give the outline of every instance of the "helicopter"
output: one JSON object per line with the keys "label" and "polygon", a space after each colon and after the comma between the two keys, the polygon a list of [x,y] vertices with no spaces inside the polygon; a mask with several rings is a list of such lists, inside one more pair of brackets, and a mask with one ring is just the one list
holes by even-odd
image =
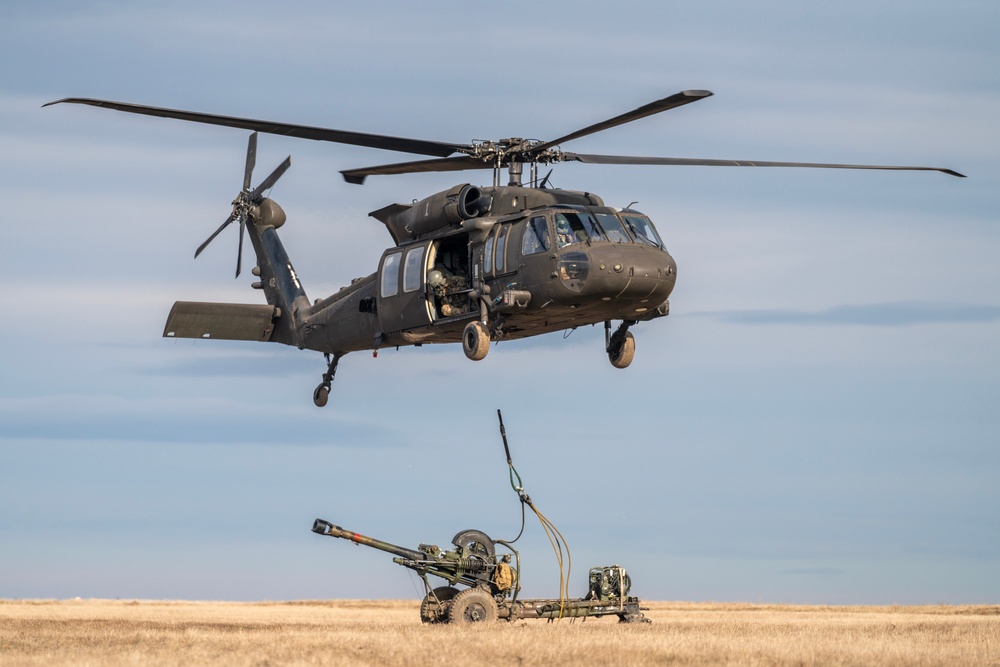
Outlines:
{"label": "helicopter", "polygon": [[[676,282],[677,266],[649,216],[635,209],[608,207],[597,194],[549,187],[550,172],[542,177],[539,168],[565,161],[607,165],[780,167],[936,171],[962,178],[963,174],[945,168],[604,155],[564,152],[562,144],[710,97],[710,90],[685,90],[549,141],[510,138],[458,144],[226,116],[86,98],[67,98],[46,104],[82,104],[132,113],[250,130],[242,188],[232,203],[232,212],[195,252],[195,257],[230,224],[239,223],[236,278],[241,274],[244,237],[248,235],[256,256],[253,287],[262,291],[267,305],[177,301],[169,311],[163,337],[269,341],[324,353],[327,367],[312,395],[316,407],[326,406],[340,359],[351,352],[403,346],[461,342],[467,359],[484,360],[492,343],[604,323],[605,352],[614,368],[628,368],[635,356],[635,340],[630,327],[669,315],[669,299]],[[368,176],[492,169],[491,186],[462,183],[410,204],[390,204],[369,214],[386,226],[394,244],[383,252],[376,273],[353,280],[335,294],[310,302],[276,232],[287,221],[283,209],[265,194],[292,164],[290,156],[252,189],[258,132],[428,156],[424,159],[341,171],[346,182],[361,185]]]}

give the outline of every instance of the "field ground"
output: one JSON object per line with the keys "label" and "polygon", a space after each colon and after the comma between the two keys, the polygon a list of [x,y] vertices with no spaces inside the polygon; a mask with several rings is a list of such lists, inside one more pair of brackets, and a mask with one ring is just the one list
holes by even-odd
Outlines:
{"label": "field ground", "polygon": [[87,600],[0,600],[0,665],[376,665],[397,666],[452,665],[460,666],[591,665],[986,665],[1000,667],[1000,606],[834,607],[661,602],[648,604],[652,624],[618,624],[615,617],[572,622],[524,621],[471,626],[421,625],[415,601],[321,601],[254,603]]}

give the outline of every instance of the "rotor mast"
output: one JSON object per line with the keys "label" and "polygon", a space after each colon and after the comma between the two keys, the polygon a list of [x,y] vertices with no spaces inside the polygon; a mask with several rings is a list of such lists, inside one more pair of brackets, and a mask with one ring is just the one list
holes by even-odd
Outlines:
{"label": "rotor mast", "polygon": [[515,186],[520,187],[522,183],[523,163],[519,161],[513,160],[508,165],[508,171],[509,179],[508,186]]}

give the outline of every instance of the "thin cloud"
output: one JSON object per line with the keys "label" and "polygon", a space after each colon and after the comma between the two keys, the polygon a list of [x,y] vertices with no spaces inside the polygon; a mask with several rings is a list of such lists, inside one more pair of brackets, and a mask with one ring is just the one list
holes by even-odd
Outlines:
{"label": "thin cloud", "polygon": [[780,575],[805,576],[821,576],[825,577],[842,576],[848,574],[845,570],[829,567],[815,567],[811,568],[793,568],[781,570],[777,573]]}
{"label": "thin cloud", "polygon": [[0,419],[5,427],[0,442],[52,441],[75,442],[186,443],[290,445],[353,448],[393,448],[404,446],[406,440],[390,426],[369,420],[344,418],[311,409],[274,407],[265,411],[233,401],[134,400],[105,398],[101,399],[78,399],[65,409],[53,412],[47,399],[0,399]]}
{"label": "thin cloud", "polygon": [[835,325],[886,327],[895,327],[931,324],[954,324],[987,323],[1000,321],[1000,306],[961,304],[943,304],[908,301],[858,305],[842,305],[818,311],[807,311],[792,309],[769,309],[692,313],[693,316],[710,318],[729,323],[752,325]]}

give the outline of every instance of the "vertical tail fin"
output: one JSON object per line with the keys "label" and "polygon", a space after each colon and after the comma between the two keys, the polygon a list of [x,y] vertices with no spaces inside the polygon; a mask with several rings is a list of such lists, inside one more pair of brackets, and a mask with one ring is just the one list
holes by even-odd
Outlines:
{"label": "vertical tail fin", "polygon": [[[263,221],[273,222],[273,210],[281,211],[272,200],[264,199],[260,206],[265,212],[247,227],[257,258],[257,266],[253,272],[261,278],[254,286],[263,290],[268,304],[278,308],[271,340],[298,347],[303,347],[300,327],[310,308],[310,302],[279,238],[274,224],[260,225]],[[284,212],[280,213],[280,220],[284,222]]]}

